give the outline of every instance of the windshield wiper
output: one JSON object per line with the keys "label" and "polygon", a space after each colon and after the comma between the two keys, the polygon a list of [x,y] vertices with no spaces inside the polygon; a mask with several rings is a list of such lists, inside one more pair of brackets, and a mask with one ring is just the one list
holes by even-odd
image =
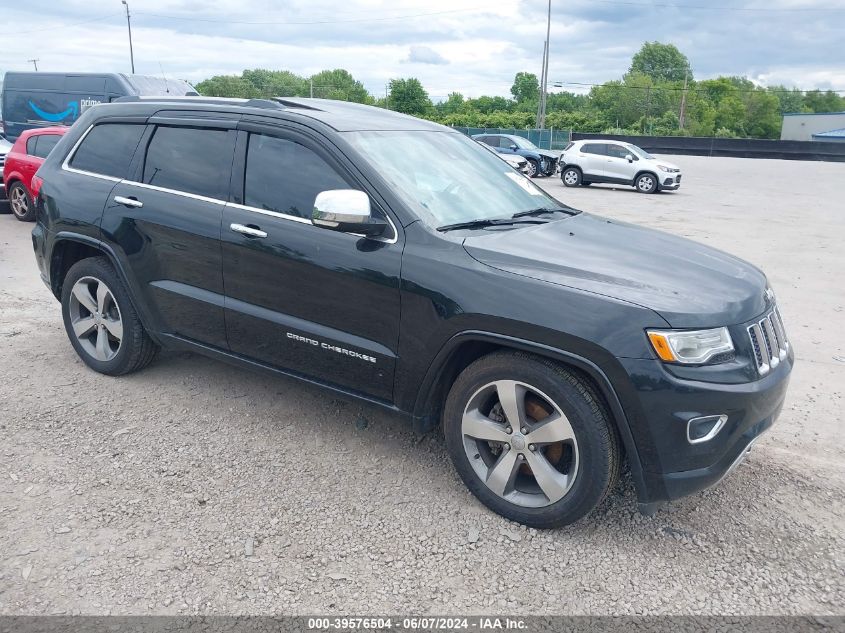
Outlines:
{"label": "windshield wiper", "polygon": [[437,230],[442,232],[459,229],[467,229],[482,228],[492,226],[522,224],[533,224],[544,223],[540,221],[528,221],[516,222],[513,218],[495,219],[486,218],[488,219],[479,219],[456,223],[437,227]]}
{"label": "windshield wiper", "polygon": [[581,212],[580,211],[567,207],[558,207],[554,208],[546,207],[542,207],[533,209],[516,213],[511,218],[517,218],[529,216],[536,216],[550,213],[561,212],[571,216],[576,215]]}

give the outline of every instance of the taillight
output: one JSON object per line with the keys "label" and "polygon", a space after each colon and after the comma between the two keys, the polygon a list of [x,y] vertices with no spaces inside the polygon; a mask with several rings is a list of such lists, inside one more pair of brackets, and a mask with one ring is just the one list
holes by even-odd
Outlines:
{"label": "taillight", "polygon": [[43,183],[43,178],[36,175],[32,177],[31,184],[31,189],[35,192],[40,192],[41,187]]}

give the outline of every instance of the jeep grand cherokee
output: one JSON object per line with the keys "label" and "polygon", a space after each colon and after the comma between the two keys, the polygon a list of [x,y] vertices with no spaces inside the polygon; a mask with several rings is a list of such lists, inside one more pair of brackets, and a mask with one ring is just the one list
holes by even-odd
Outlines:
{"label": "jeep grand cherokee", "polygon": [[530,526],[549,527],[570,523],[590,512],[615,484],[624,458],[630,468],[643,512],[714,483],[735,466],[780,413],[794,356],[764,273],[737,258],[689,240],[579,212],[557,201],[473,141],[449,128],[373,107],[323,100],[130,99],[89,109],[58,144],[38,174],[43,179],[33,240],[41,275],[59,301],[70,343],[90,369],[113,376],[146,367],[160,347],[190,350],[252,368],[295,377],[408,416],[419,431],[442,425],[449,455],[468,489],[495,512]]}

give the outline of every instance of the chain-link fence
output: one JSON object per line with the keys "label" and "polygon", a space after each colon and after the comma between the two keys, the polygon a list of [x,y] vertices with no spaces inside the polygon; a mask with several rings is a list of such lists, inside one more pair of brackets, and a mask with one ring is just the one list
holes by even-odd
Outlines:
{"label": "chain-link fence", "polygon": [[564,150],[570,139],[570,130],[527,128],[529,129],[505,128],[493,128],[465,127],[453,126],[453,128],[461,132],[470,136],[478,134],[507,134],[520,136],[529,140],[541,149],[558,150]]}

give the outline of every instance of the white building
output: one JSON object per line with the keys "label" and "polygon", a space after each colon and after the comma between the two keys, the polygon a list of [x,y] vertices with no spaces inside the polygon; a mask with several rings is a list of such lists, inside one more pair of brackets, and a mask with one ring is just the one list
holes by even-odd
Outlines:
{"label": "white building", "polygon": [[845,112],[836,112],[832,113],[784,113],[780,140],[810,141],[814,140],[818,141],[829,140],[822,136],[813,136],[845,128]]}

